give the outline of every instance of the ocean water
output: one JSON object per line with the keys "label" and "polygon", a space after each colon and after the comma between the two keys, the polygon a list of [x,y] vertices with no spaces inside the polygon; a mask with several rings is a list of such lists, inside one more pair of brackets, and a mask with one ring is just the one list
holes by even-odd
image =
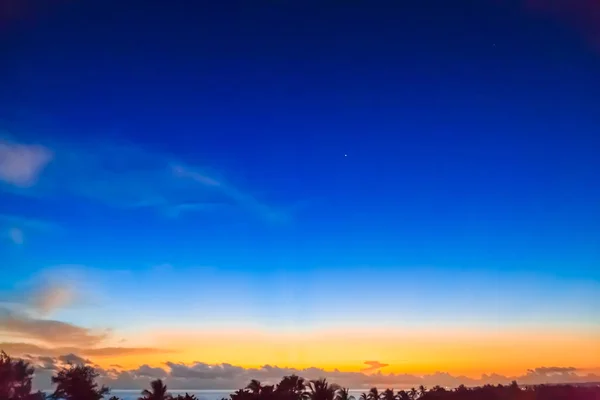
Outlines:
{"label": "ocean water", "polygon": [[[183,394],[187,393],[195,395],[199,400],[221,400],[223,397],[228,398],[230,393],[234,392],[236,390],[167,390],[171,395],[176,396],[179,394]],[[141,390],[111,390],[108,399],[112,396],[116,396],[123,400],[137,400],[141,395]]]}
{"label": "ocean water", "polygon": [[[200,400],[220,400],[223,398],[228,398],[230,393],[234,392],[236,390],[169,390],[169,393],[174,396],[187,393],[195,395]],[[123,400],[137,400],[141,394],[141,390],[112,390],[109,396],[116,396]],[[350,394],[354,396],[358,400],[362,392],[351,390]]]}

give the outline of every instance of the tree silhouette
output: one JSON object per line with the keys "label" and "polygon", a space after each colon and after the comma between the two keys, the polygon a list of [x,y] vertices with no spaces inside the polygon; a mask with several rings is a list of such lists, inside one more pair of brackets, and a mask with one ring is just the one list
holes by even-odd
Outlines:
{"label": "tree silhouette", "polygon": [[337,392],[335,399],[336,400],[355,400],[355,397],[349,394],[349,389],[347,388],[340,388]]}
{"label": "tree silhouette", "polygon": [[334,400],[336,393],[339,388],[339,386],[335,384],[329,384],[325,378],[321,378],[323,379],[311,380],[309,384],[310,394],[310,400]]}
{"label": "tree silhouette", "polygon": [[306,400],[310,397],[306,390],[306,383],[304,379],[296,375],[291,375],[289,376],[284,376],[276,388],[276,392],[278,399],[285,400]]}
{"label": "tree silhouette", "polygon": [[404,390],[399,390],[396,396],[398,400],[411,400],[409,393]]}
{"label": "tree silhouette", "polygon": [[186,392],[185,395],[180,395],[182,394],[177,395],[174,399],[177,400],[198,400],[195,395],[191,395]]}
{"label": "tree silhouette", "polygon": [[231,394],[230,396],[231,400],[251,400],[258,396],[250,392],[246,389],[240,389]]}
{"label": "tree silhouette", "polygon": [[387,389],[380,395],[380,399],[385,400],[397,400],[397,397],[393,389]]}
{"label": "tree silhouette", "polygon": [[368,394],[363,392],[364,393],[361,393],[359,400],[369,400],[369,396]]}
{"label": "tree silhouette", "polygon": [[151,390],[144,389],[141,393],[143,397],[139,397],[138,400],[171,400],[172,396],[167,392],[167,387],[161,379],[157,379],[150,382]]}
{"label": "tree silhouette", "polygon": [[117,396],[112,396],[108,399],[111,400],[122,400]]}
{"label": "tree silhouette", "polygon": [[380,400],[380,395],[377,388],[376,387],[372,387],[369,391],[367,395],[368,400]]}
{"label": "tree silhouette", "polygon": [[32,380],[34,373],[34,368],[27,362],[23,360],[14,360],[3,351],[0,354],[0,399],[19,400],[37,400],[46,398],[43,392],[32,393]]}
{"label": "tree silhouette", "polygon": [[267,386],[262,386],[259,393],[259,399],[262,400],[276,400],[277,396],[275,392],[275,386],[273,385],[265,385]]}
{"label": "tree silhouette", "polygon": [[417,390],[413,387],[408,391],[409,396],[411,400],[416,400],[418,396],[418,394]]}
{"label": "tree silhouette", "polygon": [[52,382],[56,387],[55,392],[48,397],[55,400],[61,399],[68,400],[99,400],[109,393],[110,389],[105,386],[98,386],[95,379],[100,375],[91,366],[75,365],[70,365],[61,369],[51,378]]}
{"label": "tree silhouette", "polygon": [[262,388],[262,387],[261,383],[257,380],[256,379],[252,379],[248,385],[247,384],[246,389],[250,390],[253,394],[258,395],[260,392]]}

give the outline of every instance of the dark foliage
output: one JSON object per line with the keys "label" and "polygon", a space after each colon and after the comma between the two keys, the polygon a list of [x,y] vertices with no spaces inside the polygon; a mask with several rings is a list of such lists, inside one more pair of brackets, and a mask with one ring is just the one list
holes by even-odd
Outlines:
{"label": "dark foliage", "polygon": [[185,395],[181,395],[181,394],[174,397],[174,400],[199,400],[194,396],[196,395],[191,395],[186,392]]}
{"label": "dark foliage", "polygon": [[[510,385],[485,385],[481,387],[469,388],[463,385],[453,389],[437,386],[428,389],[422,385],[417,389],[401,390],[396,392],[392,389],[387,389],[381,392],[375,387],[360,395],[360,400],[600,400],[600,385],[593,386],[561,385],[538,385],[526,387],[519,387],[515,381]],[[349,390],[329,383],[324,379],[310,381],[307,385],[302,378],[294,376],[283,378],[273,391],[273,386],[264,386],[254,379],[246,388],[238,390],[229,396],[231,400],[354,400],[354,397],[349,395]]]}
{"label": "dark foliage", "polygon": [[25,360],[14,360],[4,352],[0,352],[0,400],[45,400],[45,395],[41,392],[32,393],[32,380],[34,373],[34,368],[29,365]]}
{"label": "dark foliage", "polygon": [[58,371],[56,375],[52,377],[52,382],[56,387],[54,393],[48,397],[52,400],[57,400],[61,399],[68,400],[100,400],[111,391],[106,386],[99,386],[96,382],[98,374],[91,366],[77,365],[70,365]]}
{"label": "dark foliage", "polygon": [[151,390],[146,390],[146,389],[142,391],[142,397],[139,398],[139,400],[171,400],[172,396],[167,392],[167,386],[163,383],[161,379],[156,379],[158,380],[153,380],[150,384],[151,386]]}

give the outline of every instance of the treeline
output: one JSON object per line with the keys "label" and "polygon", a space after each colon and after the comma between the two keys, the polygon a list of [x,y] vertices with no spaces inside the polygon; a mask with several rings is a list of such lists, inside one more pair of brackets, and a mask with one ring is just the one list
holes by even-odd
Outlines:
{"label": "treeline", "polygon": [[[486,385],[481,387],[469,388],[462,385],[454,389],[448,389],[438,386],[428,389],[422,386],[408,390],[399,390],[387,389],[381,392],[376,388],[372,388],[355,399],[348,389],[329,382],[325,379],[307,381],[297,375],[285,376],[277,385],[264,385],[253,379],[246,387],[231,394],[228,400],[600,400],[600,387],[596,386],[583,387],[568,385],[539,385],[522,388],[515,382],[509,385]],[[1,351],[0,356],[0,400],[99,400],[107,398],[111,392],[109,388],[96,382],[99,375],[92,366],[78,365],[69,365],[58,370],[52,378],[52,384],[56,387],[51,395],[40,391],[34,392],[31,387],[35,369],[27,362],[20,359],[13,359]],[[173,396],[169,394],[163,381],[159,379],[150,382],[150,388],[141,391],[139,400],[198,400],[195,396],[189,394]],[[112,396],[108,400],[120,400],[117,396]]]}

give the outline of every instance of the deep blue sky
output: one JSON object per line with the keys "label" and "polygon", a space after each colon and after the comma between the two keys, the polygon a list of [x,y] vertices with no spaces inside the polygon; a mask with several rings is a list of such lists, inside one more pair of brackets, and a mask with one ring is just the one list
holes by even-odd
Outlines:
{"label": "deep blue sky", "polygon": [[[5,231],[17,225],[26,237],[19,247],[6,242],[0,249],[16,283],[54,265],[77,264],[100,270],[142,271],[166,263],[179,272],[147,285],[213,279],[223,288],[232,282],[252,282],[254,288],[323,275],[359,291],[364,282],[416,287],[438,278],[442,287],[458,276],[468,280],[463,285],[507,289],[503,282],[529,277],[533,288],[518,287],[512,295],[530,294],[532,302],[543,308],[560,287],[560,277],[598,283],[600,271],[600,54],[593,38],[575,22],[509,1],[472,1],[354,2],[292,1],[253,2],[65,1],[43,7],[30,4],[2,24],[0,115],[2,134],[13,143],[42,144],[55,155],[30,189],[5,187],[0,202]],[[186,165],[184,177],[202,187],[190,189],[165,178],[166,165]],[[585,320],[590,292],[566,292]],[[327,287],[312,285],[315,304],[330,297]],[[454,298],[466,314],[487,312],[484,305],[465,311],[468,300]],[[257,309],[266,310],[273,301],[256,292]],[[428,300],[431,309],[450,301],[441,295]],[[214,267],[209,278],[191,267]],[[517,312],[522,305],[510,304],[498,312]],[[169,198],[155,204],[154,191]],[[31,221],[44,222],[52,227],[44,230]],[[133,171],[133,175],[121,182],[122,173]],[[192,201],[194,210],[180,206]]]}

